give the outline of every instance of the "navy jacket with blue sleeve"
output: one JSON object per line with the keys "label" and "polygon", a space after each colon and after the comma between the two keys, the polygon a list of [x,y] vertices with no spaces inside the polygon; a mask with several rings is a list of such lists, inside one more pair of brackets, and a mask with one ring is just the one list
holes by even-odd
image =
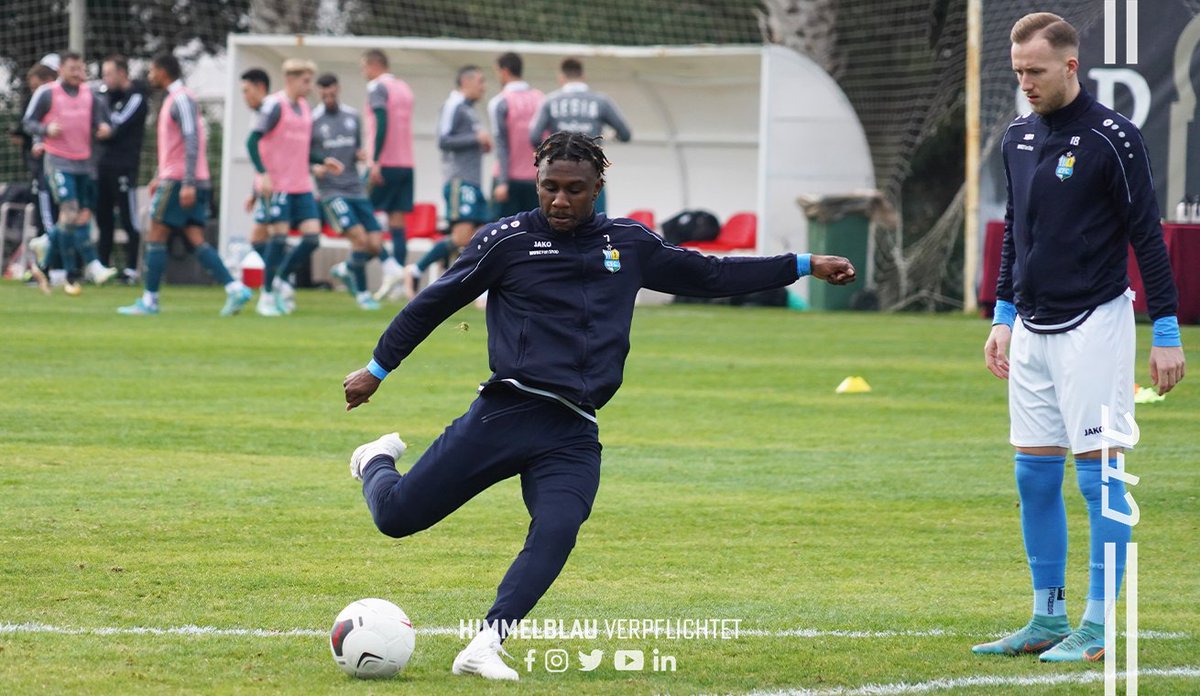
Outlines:
{"label": "navy jacket with blue sleeve", "polygon": [[510,380],[551,392],[589,411],[607,403],[619,388],[628,351],[635,297],[641,287],[674,294],[717,297],[760,291],[789,285],[799,278],[796,256],[715,258],[670,245],[635,221],[598,215],[572,233],[555,232],[538,209],[500,220],[480,229],[450,269],[416,297],[394,318],[374,349],[374,361],[387,371],[395,369],[443,320],[488,290],[487,319],[491,382]]}
{"label": "navy jacket with blue sleeve", "polygon": [[1140,132],[1130,121],[1097,101],[1083,88],[1073,102],[1049,115],[1028,114],[1013,121],[1001,142],[1008,187],[1008,199],[997,299],[1013,302],[1021,318],[1031,327],[1068,329],[1090,310],[1122,294],[1128,286],[1127,267],[1128,246],[1132,243],[1147,294],[1149,314],[1154,319],[1176,314],[1177,295],[1164,242],[1149,160]]}

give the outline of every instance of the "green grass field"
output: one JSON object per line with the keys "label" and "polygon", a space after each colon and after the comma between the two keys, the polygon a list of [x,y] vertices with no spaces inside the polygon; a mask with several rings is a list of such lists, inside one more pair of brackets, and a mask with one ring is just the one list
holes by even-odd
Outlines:
{"label": "green grass field", "polygon": [[[450,676],[449,665],[464,642],[447,630],[482,616],[529,523],[514,479],[495,487],[431,530],[398,542],[376,532],[345,463],[357,444],[397,429],[417,455],[468,405],[486,372],[484,316],[466,309],[439,329],[361,410],[343,411],[342,376],[365,363],[391,312],[361,313],[344,294],[301,292],[299,314],[287,319],[217,318],[222,294],[214,288],[166,288],[161,317],[117,317],[137,290],[89,287],[82,298],[51,297],[6,281],[0,291],[0,681],[7,693],[464,693],[675,694],[797,690],[802,693],[1103,694],[1100,665],[1041,665],[1034,659],[980,659],[968,646],[1026,621],[1030,603],[1008,444],[1005,388],[982,367],[986,322],[956,316],[829,315],[689,305],[639,309],[624,388],[600,416],[605,472],[596,504],[564,573],[535,610],[532,619],[737,619],[744,634],[734,640],[509,640],[522,680],[518,686]],[[1141,694],[1200,694],[1200,573],[1198,535],[1200,384],[1193,375],[1162,403],[1138,408],[1142,442],[1127,464],[1142,482],[1131,489],[1140,507],[1140,603]],[[366,595],[387,598],[405,608],[419,631],[416,654],[400,678],[378,684],[347,679],[332,663],[325,632],[342,606]],[[1068,596],[1072,622],[1078,621],[1086,590],[1086,512],[1068,470],[1068,515],[1072,525]],[[617,648],[645,650],[647,671],[617,672],[610,657]],[[867,395],[834,395],[846,375],[863,375],[875,390]],[[569,651],[570,671],[548,673],[540,658],[555,647]],[[576,652],[604,649],[604,662],[593,672],[577,672]],[[1138,378],[1145,384],[1149,327],[1139,326]],[[676,657],[676,672],[650,672],[653,650]],[[1200,347],[1200,329],[1184,328],[1185,346]],[[527,673],[523,659],[532,648],[539,662]]]}

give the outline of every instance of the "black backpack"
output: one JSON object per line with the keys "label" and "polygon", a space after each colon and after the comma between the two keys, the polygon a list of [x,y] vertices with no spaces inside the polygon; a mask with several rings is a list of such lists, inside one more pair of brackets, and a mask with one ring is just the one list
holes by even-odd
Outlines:
{"label": "black backpack", "polygon": [[662,231],[665,241],[674,245],[698,241],[711,241],[717,238],[720,231],[720,222],[716,216],[706,210],[685,210],[663,222]]}

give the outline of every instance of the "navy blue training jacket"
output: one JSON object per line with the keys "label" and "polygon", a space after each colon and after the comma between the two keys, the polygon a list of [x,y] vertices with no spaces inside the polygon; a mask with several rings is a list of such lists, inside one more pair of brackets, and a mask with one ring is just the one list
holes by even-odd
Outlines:
{"label": "navy blue training jacket", "polygon": [[1008,187],[1004,240],[997,289],[997,299],[1013,302],[1026,325],[1070,328],[1081,315],[1123,293],[1128,286],[1127,259],[1129,243],[1133,244],[1147,295],[1149,313],[1152,319],[1176,314],[1177,296],[1165,247],[1148,155],[1139,131],[1128,119],[1099,103],[1084,88],[1072,103],[1049,115],[1028,114],[1013,121],[1001,142]]}
{"label": "navy blue training jacket", "polygon": [[374,361],[388,371],[395,369],[443,320],[488,290],[487,315],[490,383],[507,380],[552,393],[591,412],[607,403],[621,385],[636,294],[643,287],[674,294],[715,297],[739,294],[786,286],[799,279],[796,256],[715,258],[670,245],[635,221],[599,215],[570,233],[555,232],[539,209],[500,220],[481,228],[448,271],[418,295],[394,318],[374,349]]}

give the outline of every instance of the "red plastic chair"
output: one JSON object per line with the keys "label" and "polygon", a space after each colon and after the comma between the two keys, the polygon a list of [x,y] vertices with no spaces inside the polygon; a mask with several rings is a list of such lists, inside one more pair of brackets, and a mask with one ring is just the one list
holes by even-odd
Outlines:
{"label": "red plastic chair", "polygon": [[630,212],[626,217],[643,225],[652,231],[656,231],[656,223],[654,211],[647,209],[639,209]]}
{"label": "red plastic chair", "polygon": [[717,238],[711,241],[701,242],[686,242],[682,246],[700,251],[721,252],[729,252],[737,250],[756,250],[757,223],[757,217],[755,213],[747,212],[739,212],[730,217],[723,226]]}
{"label": "red plastic chair", "polygon": [[428,238],[437,239],[441,237],[437,224],[437,207],[431,203],[415,203],[412,211],[405,214],[406,234],[407,238]]}

